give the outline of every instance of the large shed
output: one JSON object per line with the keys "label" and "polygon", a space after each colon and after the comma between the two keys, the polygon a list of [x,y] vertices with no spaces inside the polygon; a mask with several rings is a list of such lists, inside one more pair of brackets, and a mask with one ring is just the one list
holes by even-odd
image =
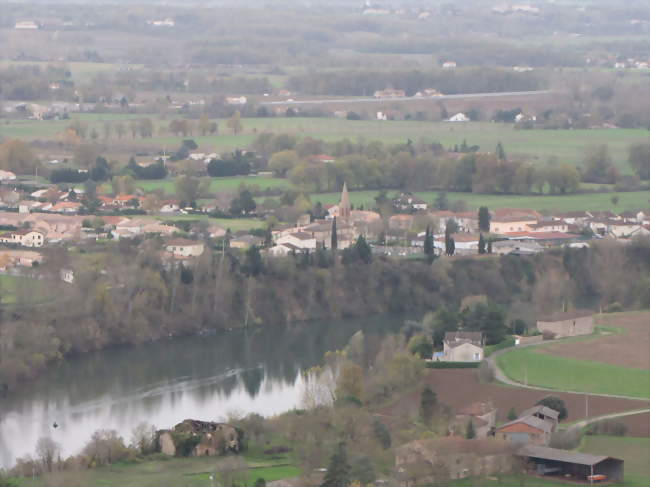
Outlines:
{"label": "large shed", "polygon": [[588,454],[534,445],[528,445],[519,450],[518,455],[527,458],[535,468],[535,473],[542,475],[551,475],[566,478],[571,478],[578,481],[591,482],[598,480],[619,482],[623,480],[624,474],[624,461],[613,457]]}

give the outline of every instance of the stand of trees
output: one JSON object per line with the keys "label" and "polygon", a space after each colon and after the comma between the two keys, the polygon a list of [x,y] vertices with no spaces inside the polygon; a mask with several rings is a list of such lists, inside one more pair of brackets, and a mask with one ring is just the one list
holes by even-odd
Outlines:
{"label": "stand of trees", "polygon": [[[485,331],[489,342],[497,342],[504,332],[504,306],[521,299],[538,310],[561,309],[567,299],[599,301],[603,306],[618,302],[621,306],[649,306],[647,298],[650,289],[650,239],[639,239],[623,247],[603,242],[591,249],[542,254],[534,257],[503,257],[491,260],[459,259],[432,264],[367,257],[367,248],[361,240],[350,251],[352,258],[342,265],[316,258],[304,261],[302,257],[262,260],[262,266],[256,256],[241,257],[236,253],[205,253],[191,266],[193,279],[182,279],[180,267],[165,267],[158,256],[159,243],[153,238],[141,246],[139,241],[115,243],[110,252],[98,256],[102,265],[81,270],[75,277],[75,283],[62,291],[59,302],[16,309],[0,321],[0,390],[6,390],[31,377],[53,360],[69,353],[82,353],[112,345],[136,343],[173,335],[190,334],[206,328],[220,329],[248,321],[251,325],[400,312],[447,307],[435,320],[445,326],[435,327],[437,333],[458,326]],[[463,297],[486,294],[490,302],[467,311],[458,309]],[[61,255],[55,262],[67,262],[70,257]],[[53,269],[51,278],[58,280],[58,269]]]}

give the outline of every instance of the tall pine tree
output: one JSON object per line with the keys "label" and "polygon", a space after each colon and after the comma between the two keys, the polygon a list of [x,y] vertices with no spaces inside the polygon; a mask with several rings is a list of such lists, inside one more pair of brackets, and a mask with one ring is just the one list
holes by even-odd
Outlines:
{"label": "tall pine tree", "polygon": [[478,245],[478,253],[481,254],[485,254],[486,252],[486,243],[482,233],[481,233],[479,238]]}
{"label": "tall pine tree", "polygon": [[503,146],[500,140],[497,144],[496,149],[496,154],[497,158],[501,161],[505,161],[507,159],[505,151]]}
{"label": "tall pine tree", "polygon": [[431,230],[429,226],[427,226],[425,235],[424,246],[424,253],[427,257],[429,264],[435,259],[434,246],[433,235]]}
{"label": "tall pine tree", "polygon": [[478,213],[478,221],[479,229],[481,232],[490,233],[490,222],[491,218],[489,210],[486,206],[480,206]]}
{"label": "tall pine tree", "polygon": [[337,250],[338,241],[337,228],[337,224],[336,217],[334,217],[331,230],[331,244],[330,246],[333,251]]}
{"label": "tall pine tree", "polygon": [[347,487],[351,482],[351,467],[348,460],[346,446],[345,442],[339,442],[337,449],[331,457],[325,478],[321,487]]}

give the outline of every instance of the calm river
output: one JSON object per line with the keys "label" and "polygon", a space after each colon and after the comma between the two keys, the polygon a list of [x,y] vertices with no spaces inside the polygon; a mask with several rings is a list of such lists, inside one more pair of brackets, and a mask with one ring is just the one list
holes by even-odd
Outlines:
{"label": "calm river", "polygon": [[252,331],[238,331],[207,337],[191,337],[168,340],[130,348],[111,349],[64,361],[44,374],[36,381],[0,401],[0,467],[11,467],[18,457],[33,453],[39,437],[49,436],[62,446],[62,457],[78,453],[96,429],[116,429],[128,444],[133,428],[143,420],[161,429],[171,427],[184,419],[221,420],[230,412],[255,412],[265,415],[273,415],[301,405],[301,371],[321,362],[325,352],[343,347],[356,331],[362,329],[368,338],[399,327],[404,319],[393,317],[374,317],[369,319],[306,323],[283,327],[273,327]]}

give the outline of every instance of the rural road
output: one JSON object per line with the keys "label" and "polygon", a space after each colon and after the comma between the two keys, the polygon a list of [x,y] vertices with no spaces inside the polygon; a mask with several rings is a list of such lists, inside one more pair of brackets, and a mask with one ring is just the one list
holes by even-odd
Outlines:
{"label": "rural road", "polygon": [[[505,384],[516,387],[536,390],[567,393],[583,395],[604,397],[624,399],[647,402],[650,399],[622,395],[608,394],[578,391],[555,389],[529,385],[514,381],[507,376],[499,367],[496,360],[497,357],[513,349],[515,347],[510,347],[498,351],[489,356],[486,360],[494,372],[496,380]],[[517,349],[534,346],[538,346],[541,344],[530,344],[516,347]]]}
{"label": "rural road", "polygon": [[584,419],[575,423],[571,425],[566,429],[569,431],[575,429],[581,429],[591,424],[602,420],[615,419],[623,417],[646,413],[650,413],[650,408],[629,411],[617,413],[613,413]]}
{"label": "rural road", "polygon": [[433,97],[406,97],[384,98],[373,98],[375,97],[361,98],[329,99],[297,100],[287,100],[279,101],[261,102],[260,105],[272,106],[293,105],[320,105],[331,104],[354,103],[382,103],[398,101],[413,101],[442,100],[485,98],[493,98],[519,96],[536,96],[549,94],[553,92],[546,89],[542,91],[501,92],[487,93],[476,93],[464,94],[444,95]]}

